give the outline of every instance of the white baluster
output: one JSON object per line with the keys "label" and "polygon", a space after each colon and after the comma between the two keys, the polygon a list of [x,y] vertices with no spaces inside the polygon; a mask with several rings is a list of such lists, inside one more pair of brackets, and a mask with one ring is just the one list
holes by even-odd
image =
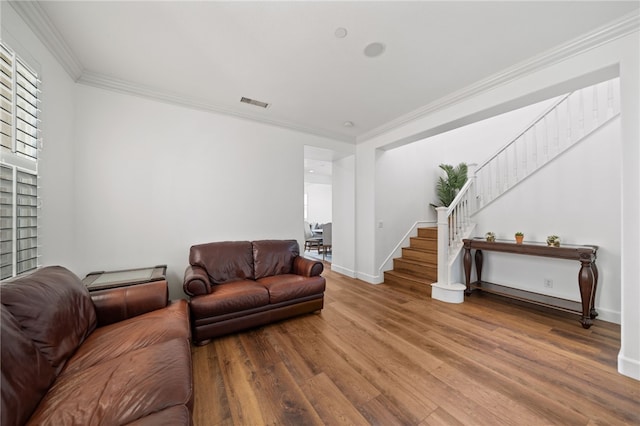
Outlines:
{"label": "white baluster", "polygon": [[555,124],[554,129],[554,147],[557,155],[560,151],[560,127],[559,112],[559,108],[555,108],[554,113],[554,120]]}
{"label": "white baluster", "polygon": [[607,105],[606,118],[608,119],[614,116],[614,84],[613,80],[609,80],[607,83]]}
{"label": "white baluster", "polygon": [[538,150],[537,133],[536,128],[537,130],[537,125],[534,125],[532,129],[531,148],[532,156],[533,168],[532,172],[536,170],[538,166]]}
{"label": "white baluster", "polygon": [[543,131],[544,129],[543,136],[542,144],[543,152],[543,160],[542,164],[549,161],[549,152],[548,129],[549,129],[547,116],[545,116],[543,120]]}
{"label": "white baluster", "polygon": [[504,191],[508,190],[509,186],[509,167],[508,150],[507,148],[504,152]]}
{"label": "white baluster", "polygon": [[522,162],[523,178],[527,176],[528,174],[528,154],[527,135],[526,133],[522,135]]}
{"label": "white baluster", "polygon": [[567,146],[570,146],[572,143],[572,122],[573,122],[571,114],[571,97],[570,97],[568,98],[567,99]]}
{"label": "white baluster", "polygon": [[592,130],[596,128],[597,128],[599,120],[598,119],[599,112],[598,103],[598,97],[599,99],[598,93],[599,85],[594,85],[593,88],[593,103],[592,107],[593,121],[591,128]]}
{"label": "white baluster", "polygon": [[585,126],[584,119],[585,115],[584,96],[584,90],[580,90],[579,93],[578,125],[578,139],[585,135]]}
{"label": "white baluster", "polygon": [[518,176],[518,153],[517,149],[518,141],[521,139],[519,138],[514,141],[513,146],[513,160],[514,158],[513,165],[514,185],[519,181]]}
{"label": "white baluster", "polygon": [[499,197],[501,192],[502,192],[502,173],[500,169],[500,155],[496,155],[495,161],[496,163],[496,197]]}

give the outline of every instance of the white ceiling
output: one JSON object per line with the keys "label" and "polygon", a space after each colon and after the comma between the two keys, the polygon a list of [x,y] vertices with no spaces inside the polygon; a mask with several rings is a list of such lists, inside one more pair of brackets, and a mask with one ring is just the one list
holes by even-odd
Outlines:
{"label": "white ceiling", "polygon": [[[434,102],[532,58],[639,9],[638,2],[592,1],[508,1],[319,2],[107,1],[48,1],[11,3],[52,49],[75,80],[82,83],[124,90],[196,107],[240,116],[355,143],[392,127],[395,123]],[[367,44],[380,41],[387,48],[381,56],[369,59],[363,52]],[[272,104],[267,110],[238,102],[244,96]],[[334,34],[339,27],[348,30],[345,38],[339,38]],[[354,122],[353,127],[344,127],[344,121]]]}

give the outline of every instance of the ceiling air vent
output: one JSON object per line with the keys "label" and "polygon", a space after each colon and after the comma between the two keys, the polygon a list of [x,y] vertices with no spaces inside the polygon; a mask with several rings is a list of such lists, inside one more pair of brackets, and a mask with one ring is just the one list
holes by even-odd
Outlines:
{"label": "ceiling air vent", "polygon": [[242,97],[240,101],[248,104],[264,108],[268,108],[270,104],[252,99],[244,97]]}

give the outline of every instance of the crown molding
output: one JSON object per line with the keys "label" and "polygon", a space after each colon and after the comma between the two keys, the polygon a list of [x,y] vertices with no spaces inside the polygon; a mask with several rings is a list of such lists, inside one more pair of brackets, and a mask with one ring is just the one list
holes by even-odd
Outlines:
{"label": "crown molding", "polygon": [[75,82],[183,106],[195,109],[223,114],[285,128],[305,133],[350,143],[360,143],[395,129],[405,124],[428,115],[436,111],[453,105],[537,71],[558,63],[568,58],[587,51],[639,30],[640,26],[640,14],[633,12],[593,31],[513,66],[505,70],[439,99],[356,137],[321,129],[313,128],[282,120],[275,120],[255,114],[244,113],[198,99],[179,95],[112,78],[108,76],[86,70],[77,58],[38,1],[27,1],[9,0],[9,3],[63,67]]}
{"label": "crown molding", "polygon": [[426,116],[434,112],[453,105],[492,89],[511,82],[524,76],[558,63],[571,57],[585,52],[640,30],[640,14],[636,11],[626,15],[582,36],[560,45],[541,54],[519,63],[505,70],[439,99],[363,134],[356,138],[356,143],[361,143],[377,136],[393,130],[403,125]]}
{"label": "crown molding", "polygon": [[25,1],[9,0],[9,3],[56,59],[74,81],[77,81],[83,71],[83,67],[60,33],[50,19],[38,1]]}
{"label": "crown molding", "polygon": [[175,104],[195,109],[223,114],[285,128],[292,130],[353,144],[357,141],[354,137],[343,134],[305,126],[290,122],[263,117],[256,114],[244,113],[198,99],[183,96],[117,79],[104,75],[86,70],[80,62],[50,19],[38,1],[27,1],[9,0],[9,3],[61,65],[72,79],[75,82],[100,88],[143,97],[167,103]]}
{"label": "crown molding", "polygon": [[317,136],[354,144],[356,138],[346,135],[301,125],[283,120],[277,120],[255,114],[245,113],[199,99],[181,95],[133,83],[90,71],[84,70],[76,83],[126,94],[137,96],[162,102],[199,110],[232,116],[238,118],[275,126]]}

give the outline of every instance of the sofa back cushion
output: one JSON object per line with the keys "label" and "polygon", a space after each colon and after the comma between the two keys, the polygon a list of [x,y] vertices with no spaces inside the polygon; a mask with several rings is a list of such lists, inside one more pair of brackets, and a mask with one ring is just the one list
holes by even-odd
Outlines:
{"label": "sofa back cushion", "polygon": [[224,242],[217,242],[195,245],[190,248],[189,264],[204,268],[213,284],[217,284],[248,279],[254,279],[254,270],[252,248],[251,242],[247,241],[228,241]]}
{"label": "sofa back cushion", "polygon": [[299,246],[297,240],[262,240],[253,242],[253,257],[255,273],[255,279],[258,279],[270,276],[285,274],[290,274],[293,269],[293,264],[295,257],[299,256]]}
{"label": "sofa back cushion", "polygon": [[61,370],[67,360],[84,340],[96,327],[96,312],[87,289],[77,276],[63,267],[53,266],[40,269],[26,276],[18,278],[0,285],[0,299],[2,304],[19,323],[23,332],[36,346],[57,373]]}
{"label": "sofa back cushion", "polygon": [[1,376],[1,393],[0,424],[8,426],[21,425],[25,424],[46,392],[56,376],[53,368],[31,339],[24,334],[18,322],[4,305],[0,305],[1,315],[0,320],[2,349],[0,362]]}

